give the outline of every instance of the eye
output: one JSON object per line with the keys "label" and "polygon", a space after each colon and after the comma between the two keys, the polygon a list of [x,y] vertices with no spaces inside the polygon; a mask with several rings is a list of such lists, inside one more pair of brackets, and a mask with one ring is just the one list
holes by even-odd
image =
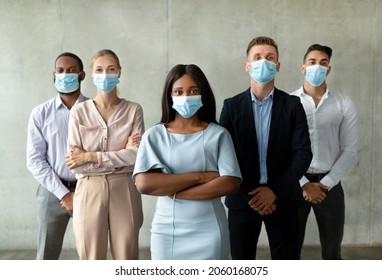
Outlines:
{"label": "eye", "polygon": [[107,71],[107,73],[115,73],[116,72],[116,68],[110,67],[112,68],[108,68]]}
{"label": "eye", "polygon": [[200,90],[198,89],[191,89],[190,92],[191,95],[199,95]]}
{"label": "eye", "polygon": [[178,96],[178,95],[182,95],[184,93],[180,90],[175,90],[173,93],[173,95]]}

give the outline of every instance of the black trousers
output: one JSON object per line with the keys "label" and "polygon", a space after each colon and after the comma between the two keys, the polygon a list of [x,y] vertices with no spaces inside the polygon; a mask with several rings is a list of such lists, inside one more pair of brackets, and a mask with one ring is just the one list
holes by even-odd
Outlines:
{"label": "black trousers", "polygon": [[344,192],[340,181],[339,183],[326,193],[326,198],[321,204],[312,204],[306,201],[305,205],[298,210],[299,228],[298,236],[299,240],[299,257],[300,259],[305,236],[306,225],[309,214],[312,208],[317,222],[321,247],[322,259],[327,260],[337,260],[342,259],[341,254],[341,245],[343,238],[345,218],[345,211]]}
{"label": "black trousers", "polygon": [[262,216],[256,211],[249,207],[244,209],[238,210],[228,209],[228,217],[230,236],[231,255],[233,260],[255,260],[258,240],[261,230],[263,222],[267,233],[272,260],[293,260],[298,259],[297,219],[297,209],[278,206],[276,211],[270,215]]}

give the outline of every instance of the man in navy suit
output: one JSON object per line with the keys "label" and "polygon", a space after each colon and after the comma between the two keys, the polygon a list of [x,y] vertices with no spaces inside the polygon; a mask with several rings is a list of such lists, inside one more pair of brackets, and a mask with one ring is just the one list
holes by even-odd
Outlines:
{"label": "man in navy suit", "polygon": [[299,180],[307,170],[312,158],[311,146],[306,116],[302,105],[299,99],[274,87],[274,78],[280,67],[278,49],[277,45],[272,38],[261,36],[253,39],[248,45],[245,69],[250,76],[250,88],[243,92],[225,100],[219,122],[231,133],[243,178],[238,194],[226,196],[226,205],[228,209],[228,216],[232,258],[237,260],[246,259],[256,259],[256,251],[263,221],[267,232],[272,259],[298,259],[297,224],[297,210],[303,203],[302,191],[299,184]]}

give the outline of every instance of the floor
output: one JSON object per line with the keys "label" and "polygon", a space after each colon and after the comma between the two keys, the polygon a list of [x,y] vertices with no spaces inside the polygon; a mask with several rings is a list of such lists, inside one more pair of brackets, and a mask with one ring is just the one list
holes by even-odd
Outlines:
{"label": "floor", "polygon": [[[344,260],[382,260],[382,247],[342,247],[342,256]],[[0,250],[0,260],[33,260],[35,257],[35,250]],[[319,247],[307,247],[303,249],[302,256],[302,260],[319,260],[321,259]],[[74,260],[78,259],[75,249],[63,249],[60,259],[63,260]],[[258,260],[270,260],[269,249],[267,248],[258,248]],[[148,247],[140,250],[140,260],[150,260],[150,253]],[[109,253],[108,259],[112,259]]]}

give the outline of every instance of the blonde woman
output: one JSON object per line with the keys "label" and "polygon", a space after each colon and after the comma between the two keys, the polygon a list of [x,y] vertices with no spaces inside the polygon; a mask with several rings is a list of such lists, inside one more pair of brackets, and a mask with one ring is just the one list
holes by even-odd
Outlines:
{"label": "blonde woman", "polygon": [[112,50],[101,50],[95,54],[92,60],[90,69],[93,82],[97,88],[97,93],[95,97],[85,102],[71,111],[69,126],[69,152],[66,157],[66,162],[69,168],[75,173],[78,180],[76,191],[74,196],[73,217],[73,225],[79,259],[106,259],[108,244],[110,240],[110,248],[113,259],[138,259],[138,238],[143,219],[141,197],[132,180],[132,172],[134,168],[138,146],[140,138],[144,131],[144,124],[142,108],[139,104],[118,97],[116,88],[121,74],[121,66],[117,56]]}

